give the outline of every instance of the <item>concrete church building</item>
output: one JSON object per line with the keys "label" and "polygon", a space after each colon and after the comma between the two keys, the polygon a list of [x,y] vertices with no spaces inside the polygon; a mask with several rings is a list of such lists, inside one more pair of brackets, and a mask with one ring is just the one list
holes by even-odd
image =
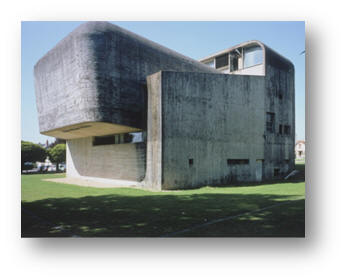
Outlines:
{"label": "concrete church building", "polygon": [[295,131],[294,68],[291,62],[258,41],[250,41],[210,56],[198,62],[107,22],[87,22],[73,31],[37,62],[34,69],[36,94],[40,133],[67,140],[67,177],[86,179],[118,185],[129,183],[149,189],[160,190],[187,188],[209,185],[219,185],[245,181],[260,181],[284,176],[294,168],[294,137]]}

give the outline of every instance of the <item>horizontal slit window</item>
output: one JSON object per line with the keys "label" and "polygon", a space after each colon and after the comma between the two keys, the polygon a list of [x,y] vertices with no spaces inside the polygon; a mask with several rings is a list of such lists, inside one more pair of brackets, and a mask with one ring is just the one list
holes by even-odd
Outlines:
{"label": "horizontal slit window", "polygon": [[145,132],[135,132],[133,133],[127,133],[119,134],[104,136],[97,136],[93,138],[93,146],[104,145],[120,144],[131,143],[138,143],[145,142]]}
{"label": "horizontal slit window", "polygon": [[75,131],[81,129],[91,127],[91,125],[82,125],[84,126],[74,127],[75,128],[70,128],[63,130],[62,131],[66,133],[67,132]]}
{"label": "horizontal slit window", "polygon": [[111,136],[104,136],[98,137],[94,137],[93,142],[93,146],[102,145],[106,145],[115,144],[115,136],[113,135],[109,135]]}
{"label": "horizontal slit window", "polygon": [[227,164],[230,165],[240,165],[249,164],[249,159],[227,159]]}

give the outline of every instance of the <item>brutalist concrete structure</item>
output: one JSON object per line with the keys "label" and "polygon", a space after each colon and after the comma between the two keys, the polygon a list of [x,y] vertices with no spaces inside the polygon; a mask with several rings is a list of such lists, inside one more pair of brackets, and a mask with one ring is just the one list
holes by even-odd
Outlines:
{"label": "brutalist concrete structure", "polygon": [[67,176],[121,184],[128,180],[145,188],[157,190],[188,188],[211,184],[215,185],[228,184],[241,181],[260,181],[283,176],[294,168],[294,67],[290,62],[258,41],[251,41],[208,57],[198,62],[107,22],[89,22],[76,29],[37,62],[35,69],[35,83],[40,130],[44,134],[67,140]]}

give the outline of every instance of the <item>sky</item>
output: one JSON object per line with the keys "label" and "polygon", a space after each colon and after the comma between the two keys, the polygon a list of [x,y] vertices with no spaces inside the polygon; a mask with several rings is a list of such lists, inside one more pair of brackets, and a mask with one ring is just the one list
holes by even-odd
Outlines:
{"label": "sky", "polygon": [[[154,21],[156,22],[125,21],[121,22],[111,22],[189,57],[198,59],[249,40],[259,40],[290,60],[295,65],[295,84],[296,140],[305,140],[305,54],[301,54],[305,49],[305,25],[304,21],[280,22],[245,22],[223,22],[219,21],[199,22],[181,22],[177,21],[167,22]],[[83,22],[66,22],[68,21],[48,22],[41,21],[39,22],[22,22],[21,41],[21,112],[22,140],[38,143],[53,142],[54,138],[39,134],[38,120],[35,97],[33,70],[35,63],[60,41]]]}

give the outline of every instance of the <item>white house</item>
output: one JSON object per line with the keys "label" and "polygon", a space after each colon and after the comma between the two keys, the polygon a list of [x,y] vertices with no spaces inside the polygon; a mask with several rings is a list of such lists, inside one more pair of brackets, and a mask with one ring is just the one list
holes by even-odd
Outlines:
{"label": "white house", "polygon": [[295,145],[295,151],[296,159],[305,159],[305,141],[303,140],[298,140]]}

